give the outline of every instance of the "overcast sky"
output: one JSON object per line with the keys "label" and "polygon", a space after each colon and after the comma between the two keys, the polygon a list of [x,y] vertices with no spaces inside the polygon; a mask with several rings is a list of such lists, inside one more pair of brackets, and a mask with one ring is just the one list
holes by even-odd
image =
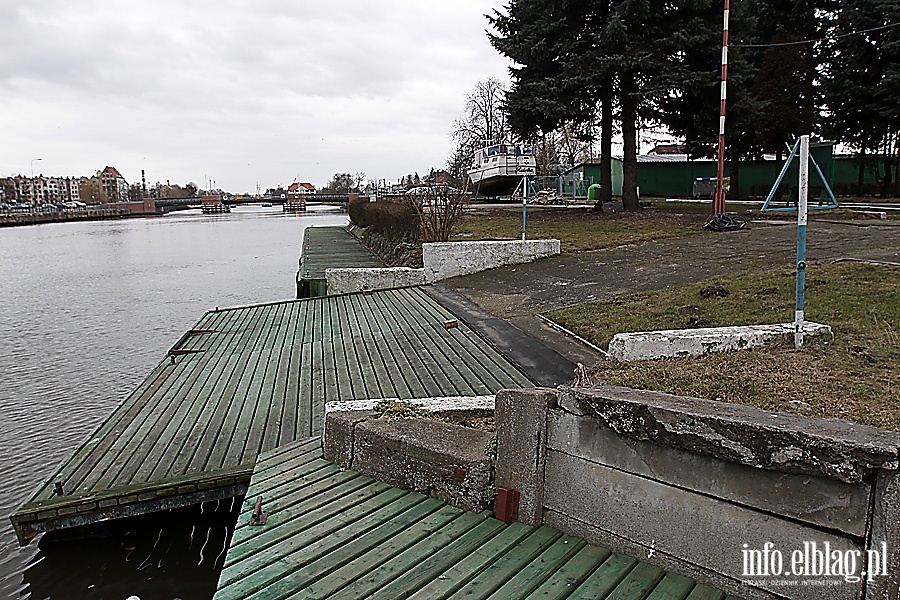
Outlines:
{"label": "overcast sky", "polygon": [[30,173],[33,158],[35,173],[58,176],[91,174],[107,165],[116,166],[129,182],[138,182],[143,168],[149,181],[198,182],[213,179],[218,187],[238,193],[303,180],[322,186],[336,171],[364,172],[370,177],[396,179],[405,174],[444,166],[451,146],[449,135],[453,121],[463,114],[466,94],[482,79],[494,76],[508,82],[508,62],[488,44],[486,14],[503,5],[504,0],[355,1],[351,0],[154,0],[147,2],[116,0],[0,0],[0,176]]}

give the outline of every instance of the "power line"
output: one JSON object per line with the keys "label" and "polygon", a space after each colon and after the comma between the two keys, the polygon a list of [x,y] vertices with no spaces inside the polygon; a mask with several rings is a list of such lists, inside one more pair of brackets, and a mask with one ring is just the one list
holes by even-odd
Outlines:
{"label": "power line", "polygon": [[829,36],[821,38],[779,43],[757,44],[731,44],[731,47],[754,48],[789,46],[808,44],[824,41],[832,41],[846,37],[888,29],[900,26],[900,22],[863,30],[856,31],[834,36]]}

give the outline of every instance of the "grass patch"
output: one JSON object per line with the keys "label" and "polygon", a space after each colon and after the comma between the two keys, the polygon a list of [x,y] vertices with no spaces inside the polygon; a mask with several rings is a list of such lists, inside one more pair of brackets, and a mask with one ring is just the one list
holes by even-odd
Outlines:
{"label": "grass patch", "polygon": [[[541,209],[529,211],[527,222],[527,235],[529,239],[560,239],[562,252],[574,252],[607,248],[706,233],[701,228],[705,219],[699,215],[687,214],[677,214],[651,209],[635,214],[603,214],[583,209]],[[451,240],[498,240],[521,239],[522,214],[520,210],[507,209],[466,214],[456,228]]]}
{"label": "grass patch", "polygon": [[[832,325],[835,341],[809,338],[799,352],[793,348],[792,339],[759,349],[689,358],[620,363],[602,361],[588,371],[593,381],[755,406],[761,408],[811,416],[839,418],[900,431],[900,268],[851,262],[845,262],[809,268],[807,276],[806,314],[809,320]],[[605,346],[615,332],[787,322],[793,320],[794,272],[781,270],[737,275],[653,293],[637,294],[613,301],[585,304],[550,313],[550,318],[599,345]]]}

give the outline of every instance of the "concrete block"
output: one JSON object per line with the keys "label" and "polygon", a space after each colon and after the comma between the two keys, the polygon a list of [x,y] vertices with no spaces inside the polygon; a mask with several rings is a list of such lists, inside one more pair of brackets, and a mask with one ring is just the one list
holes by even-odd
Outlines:
{"label": "concrete block", "polygon": [[429,420],[413,419],[393,421],[377,419],[357,423],[354,436],[353,469],[377,480],[402,488],[423,493],[465,510],[480,511],[485,509],[483,492],[491,483],[491,462],[484,449],[493,435],[488,432]]}
{"label": "concrete block", "polygon": [[[708,353],[742,350],[762,346],[780,337],[793,336],[794,328],[792,323],[779,324],[705,328],[640,332],[617,333],[609,343],[608,352],[612,358],[624,362],[675,357],[696,356]],[[833,335],[830,326],[805,321],[804,330],[806,336],[823,335]]]}
{"label": "concrete block", "polygon": [[863,481],[879,469],[897,470],[900,466],[900,432],[888,431],[837,419],[816,419],[762,410],[751,407],[613,386],[598,386],[592,389],[576,389],[559,395],[559,406],[572,414],[586,416],[625,437],[659,444],[744,465],[790,473],[825,477],[852,484]]}
{"label": "concrete block", "polygon": [[348,469],[352,468],[354,450],[354,434],[356,426],[367,419],[380,417],[380,413],[370,410],[351,410],[349,411],[337,411],[327,413],[325,422],[323,448],[325,459],[335,463],[343,469]]}
{"label": "concrete block", "polygon": [[666,446],[624,437],[588,418],[571,414],[559,409],[551,411],[547,439],[548,448],[578,458],[667,484],[676,486],[747,507],[859,537],[865,536],[871,485],[865,481],[850,485],[830,478],[791,474],[734,463]]}
{"label": "concrete block", "polygon": [[512,488],[520,492],[519,521],[536,526],[541,525],[544,490],[544,464],[546,453],[548,410],[556,405],[557,393],[554,389],[501,390],[496,397],[495,419],[498,455],[495,467],[496,486]]}
{"label": "concrete block", "polygon": [[650,555],[657,551],[686,560],[734,581],[743,581],[747,589],[756,588],[791,598],[814,600],[855,600],[861,598],[862,586],[861,582],[846,582],[841,578],[828,578],[834,585],[804,585],[802,580],[821,579],[815,577],[791,576],[799,582],[786,593],[783,583],[787,576],[744,576],[744,543],[751,549],[761,549],[767,541],[783,555],[784,565],[792,569],[791,558],[793,551],[803,550],[803,541],[816,542],[820,549],[827,542],[832,550],[862,552],[862,548],[852,540],[767,514],[737,506],[733,504],[549,450],[546,459],[546,481],[544,504],[546,508],[593,525],[599,538],[605,531],[638,544]]}
{"label": "concrete block", "polygon": [[390,289],[423,285],[425,281],[424,270],[405,267],[396,267],[392,268],[342,268],[326,269],[325,273],[326,277],[328,295],[344,294],[372,290]]}
{"label": "concrete block", "polygon": [[427,243],[423,244],[423,263],[425,274],[425,280],[429,283],[457,276],[475,273],[494,268],[530,262],[560,253],[560,240],[513,240],[511,241],[484,241]]}
{"label": "concrete block", "polygon": [[[867,586],[865,600],[900,600],[900,472],[893,470],[884,470],[879,472],[876,486],[871,535],[869,539],[869,550],[878,553],[878,558],[882,558],[886,552],[887,556],[882,564],[882,570],[885,562],[887,567],[887,574],[874,575]],[[871,564],[867,569],[871,569]]]}

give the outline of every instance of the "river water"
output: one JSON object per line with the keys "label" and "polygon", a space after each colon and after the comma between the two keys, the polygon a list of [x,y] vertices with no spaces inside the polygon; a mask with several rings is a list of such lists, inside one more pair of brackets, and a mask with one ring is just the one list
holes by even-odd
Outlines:
{"label": "river water", "polygon": [[7,518],[151,370],[172,346],[208,309],[295,298],[295,277],[305,226],[346,224],[346,215],[337,209],[316,206],[303,216],[284,215],[280,209],[249,205],[224,215],[203,215],[197,210],[174,213],[159,218],[56,224],[0,229],[0,423],[0,598],[125,599],[134,595],[142,600],[210,598],[229,533],[225,526],[239,507],[224,502],[148,518],[125,521],[94,531],[89,539],[45,539],[20,549]]}

